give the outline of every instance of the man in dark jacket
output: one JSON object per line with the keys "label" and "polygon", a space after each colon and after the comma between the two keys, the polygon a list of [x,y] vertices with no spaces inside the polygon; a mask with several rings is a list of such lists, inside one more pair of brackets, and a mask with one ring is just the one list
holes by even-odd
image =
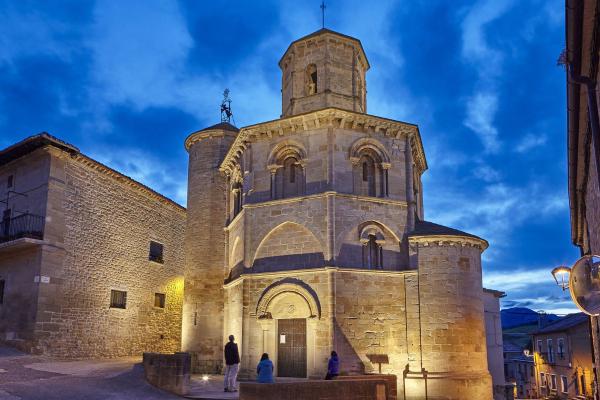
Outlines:
{"label": "man in dark jacket", "polygon": [[229,342],[225,345],[224,350],[225,363],[224,392],[237,392],[236,384],[236,380],[239,368],[240,358],[237,344],[234,341],[234,336],[230,334],[229,338]]}

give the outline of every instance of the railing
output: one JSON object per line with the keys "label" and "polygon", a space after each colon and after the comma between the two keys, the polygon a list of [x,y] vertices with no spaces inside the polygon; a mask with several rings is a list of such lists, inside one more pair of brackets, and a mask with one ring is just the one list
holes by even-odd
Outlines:
{"label": "railing", "polygon": [[2,243],[22,238],[26,238],[43,239],[44,226],[45,218],[41,216],[30,214],[23,214],[16,217],[0,221],[0,243]]}

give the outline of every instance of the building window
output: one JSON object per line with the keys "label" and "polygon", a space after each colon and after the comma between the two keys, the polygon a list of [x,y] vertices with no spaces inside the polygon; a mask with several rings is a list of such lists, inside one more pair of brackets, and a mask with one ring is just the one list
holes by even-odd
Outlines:
{"label": "building window", "polygon": [[379,269],[383,267],[382,258],[382,249],[381,245],[377,241],[376,236],[372,234],[368,235],[368,240],[363,247],[363,267],[370,269]]}
{"label": "building window", "polygon": [[553,340],[551,339],[547,339],[548,355],[548,362],[550,363],[554,363],[554,357]]}
{"label": "building window", "polygon": [[232,185],[233,208],[233,216],[231,217],[235,218],[241,211],[243,206],[242,184],[241,182],[237,182]]}
{"label": "building window", "polygon": [[582,374],[580,376],[580,393],[581,395],[585,395],[587,394],[586,385],[585,374],[582,370]]}
{"label": "building window", "polygon": [[166,295],[162,293],[155,293],[154,307],[163,308],[165,307],[165,303]]}
{"label": "building window", "polygon": [[150,244],[149,256],[149,260],[155,262],[159,263],[163,263],[164,262],[163,257],[163,245],[157,242],[151,241]]}
{"label": "building window", "polygon": [[361,157],[362,171],[362,179],[363,183],[362,186],[361,194],[374,197],[377,195],[376,184],[376,169],[375,162],[372,157],[366,156]]}
{"label": "building window", "polygon": [[543,347],[542,342],[543,344],[542,340],[537,340],[537,350],[539,354],[542,354],[543,352]]}
{"label": "building window", "polygon": [[557,349],[558,355],[560,359],[564,359],[564,340],[563,338],[559,338],[557,341]]}
{"label": "building window", "polygon": [[542,371],[540,374],[540,386],[543,387],[546,385],[545,376],[545,375]]}
{"label": "building window", "polygon": [[553,390],[557,390],[557,384],[556,375],[552,374],[551,377],[551,389]]}
{"label": "building window", "polygon": [[7,187],[8,189],[13,188],[14,184],[14,175],[9,175],[7,179]]}
{"label": "building window", "polygon": [[110,307],[113,308],[118,308],[125,309],[126,307],[126,302],[127,292],[123,291],[115,290],[111,290],[111,298]]}
{"label": "building window", "polygon": [[561,388],[563,393],[567,393],[568,391],[568,380],[566,376],[561,376]]}
{"label": "building window", "polygon": [[5,283],[5,280],[2,279],[1,281],[0,279],[0,304],[3,304],[4,302]]}
{"label": "building window", "polygon": [[306,95],[311,95],[316,94],[318,90],[317,83],[318,82],[317,77],[317,68],[315,64],[309,64],[306,69]]}

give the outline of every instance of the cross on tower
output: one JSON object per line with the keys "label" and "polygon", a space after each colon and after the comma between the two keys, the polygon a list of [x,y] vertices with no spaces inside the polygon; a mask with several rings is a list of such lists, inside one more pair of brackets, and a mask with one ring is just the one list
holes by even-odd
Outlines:
{"label": "cross on tower", "polygon": [[322,11],[322,28],[324,28],[324,24],[325,12],[326,7],[324,1],[322,1],[322,5],[321,3],[320,7]]}

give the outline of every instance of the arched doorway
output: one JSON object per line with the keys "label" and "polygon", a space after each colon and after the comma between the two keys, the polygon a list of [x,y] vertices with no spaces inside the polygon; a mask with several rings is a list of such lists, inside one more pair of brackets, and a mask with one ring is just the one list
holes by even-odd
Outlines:
{"label": "arched doorway", "polygon": [[320,314],[320,307],[312,289],[301,284],[284,283],[282,282],[267,289],[259,301],[257,309],[257,314],[261,321],[263,329],[274,333],[270,343],[265,343],[265,351],[271,355],[275,363],[277,377],[294,377],[305,378],[309,375],[310,365],[314,365],[314,349],[310,348],[315,339],[314,330],[314,322]]}

